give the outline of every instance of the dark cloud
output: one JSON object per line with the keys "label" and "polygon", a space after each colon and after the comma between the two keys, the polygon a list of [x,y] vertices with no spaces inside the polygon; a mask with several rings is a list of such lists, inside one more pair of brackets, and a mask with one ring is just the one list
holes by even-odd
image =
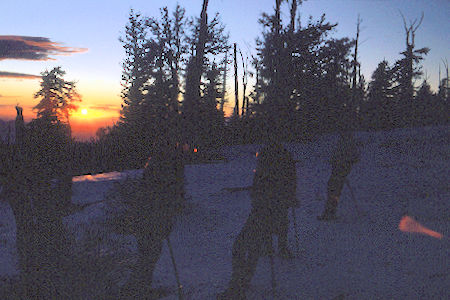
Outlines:
{"label": "dark cloud", "polygon": [[49,38],[41,37],[18,36],[4,35],[0,35],[0,60],[12,59],[35,60],[54,60],[49,56],[56,55],[68,55],[87,51],[87,48],[64,47],[59,43],[51,41]]}
{"label": "dark cloud", "polygon": [[10,78],[27,79],[38,79],[42,77],[40,76],[30,74],[18,73],[12,72],[8,72],[0,71],[0,78]]}
{"label": "dark cloud", "polygon": [[91,106],[88,108],[97,110],[112,111],[116,111],[120,110],[120,106]]}
{"label": "dark cloud", "polygon": [[34,107],[32,106],[27,105],[13,104],[0,104],[0,108],[10,108],[14,110],[14,109],[16,106],[17,105],[23,108],[27,109],[31,109]]}

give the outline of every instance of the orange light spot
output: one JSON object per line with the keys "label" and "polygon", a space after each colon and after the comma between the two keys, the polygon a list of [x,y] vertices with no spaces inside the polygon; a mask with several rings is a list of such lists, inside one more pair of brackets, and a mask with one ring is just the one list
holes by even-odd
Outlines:
{"label": "orange light spot", "polygon": [[259,153],[258,151],[257,153],[256,151],[255,156],[258,157]]}
{"label": "orange light spot", "polygon": [[195,149],[193,150],[196,154],[198,152],[197,148],[194,148]]}
{"label": "orange light spot", "polygon": [[442,234],[429,229],[425,227],[416,221],[412,218],[408,216],[404,216],[401,220],[399,224],[399,229],[404,232],[415,233],[423,234],[431,236],[440,239],[444,238]]}

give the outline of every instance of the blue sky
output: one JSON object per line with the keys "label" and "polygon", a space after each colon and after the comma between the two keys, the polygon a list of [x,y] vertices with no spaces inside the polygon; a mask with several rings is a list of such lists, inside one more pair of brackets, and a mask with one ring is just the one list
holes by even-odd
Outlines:
{"label": "blue sky", "polygon": [[[67,79],[78,81],[78,88],[84,99],[84,105],[110,106],[119,109],[121,101],[120,96],[121,63],[125,55],[118,38],[123,33],[130,7],[148,16],[159,16],[159,7],[166,6],[173,10],[177,2],[185,7],[189,16],[198,16],[201,10],[202,0],[187,0],[183,1],[167,0],[114,0],[110,1],[94,0],[63,1],[43,0],[0,1],[0,35],[10,35],[40,37],[45,37],[66,47],[88,48],[87,52],[64,55],[51,56],[54,60],[39,61],[21,60],[0,60],[0,71],[39,75],[41,71],[60,65],[67,71]],[[411,0],[308,0],[298,10],[305,22],[310,14],[316,19],[325,13],[329,21],[339,23],[334,37],[355,36],[357,15],[360,14],[362,19],[361,45],[359,51],[363,74],[369,79],[377,64],[385,58],[391,63],[400,58],[400,52],[405,49],[405,38],[403,24],[399,11],[408,19],[413,20],[420,17],[422,10],[425,15],[423,22],[416,35],[416,46],[419,48],[427,46],[431,49],[423,64],[433,88],[437,88],[439,63],[442,59],[449,58],[450,25],[448,19],[450,11],[450,0],[431,0],[427,1]],[[209,0],[208,14],[221,12],[222,20],[230,34],[230,42],[236,42],[244,52],[254,51],[255,39],[261,32],[261,27],[257,22],[262,12],[272,12],[275,0]],[[18,102],[28,105],[35,104],[31,95],[39,89],[38,80],[22,79],[6,79],[0,77],[0,104],[14,104]],[[283,6],[285,20],[289,19],[288,6],[285,2]]]}

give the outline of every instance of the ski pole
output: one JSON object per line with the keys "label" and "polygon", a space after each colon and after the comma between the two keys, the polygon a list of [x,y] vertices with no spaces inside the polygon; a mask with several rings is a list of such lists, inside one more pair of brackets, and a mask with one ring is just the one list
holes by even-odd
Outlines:
{"label": "ski pole", "polygon": [[270,259],[271,275],[271,281],[272,289],[273,299],[276,299],[276,281],[275,276],[274,259],[274,253],[273,244],[272,246],[272,250],[270,255]]}
{"label": "ski pole", "polygon": [[177,269],[173,252],[173,249],[170,242],[169,235],[166,239],[173,266],[176,279],[177,283],[178,292],[179,300],[181,300],[183,299],[182,290],[182,286],[180,282],[179,275]]}
{"label": "ski pole", "polygon": [[347,185],[347,187],[348,187],[351,194],[351,197],[354,203],[355,207],[357,211],[358,216],[362,216],[361,215],[359,208],[357,204],[356,199],[354,195],[353,191],[349,183],[349,181],[346,177],[345,181]]}
{"label": "ski pole", "polygon": [[297,255],[299,255],[300,249],[299,242],[299,238],[297,226],[296,217],[295,209],[296,208],[292,207],[292,211],[293,221],[295,237],[296,241],[296,246],[295,244],[296,249],[295,250]]}

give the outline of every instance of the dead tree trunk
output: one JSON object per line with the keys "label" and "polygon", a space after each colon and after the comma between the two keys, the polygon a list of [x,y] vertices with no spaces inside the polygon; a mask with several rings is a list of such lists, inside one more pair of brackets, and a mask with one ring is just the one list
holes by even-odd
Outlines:
{"label": "dead tree trunk", "polygon": [[235,42],[234,45],[234,73],[235,91],[235,116],[239,118],[239,106],[238,89],[238,77],[237,70],[238,72],[237,61],[237,46]]}
{"label": "dead tree trunk", "polygon": [[358,49],[360,30],[360,26],[362,19],[361,21],[360,16],[358,13],[357,23],[357,27],[355,43],[355,47],[353,64],[352,83],[352,93],[351,102],[349,106],[350,112],[352,116],[356,113],[357,101],[357,92],[358,87],[357,80],[358,68],[360,67],[358,61]]}
{"label": "dead tree trunk", "polygon": [[17,114],[15,122],[15,139],[16,145],[19,145],[19,148],[23,143],[24,141],[25,127],[23,115],[23,110],[21,107],[17,106],[15,106]]}
{"label": "dead tree trunk", "polygon": [[207,12],[208,0],[204,0],[200,17],[200,25],[199,34],[195,49],[195,54],[190,62],[188,78],[186,80],[186,91],[185,98],[191,106],[195,101],[199,99],[200,95],[200,87],[201,79],[203,68],[204,55],[205,47],[207,36]]}
{"label": "dead tree trunk", "polygon": [[185,94],[183,105],[183,114],[187,124],[184,126],[186,127],[185,138],[190,145],[198,144],[199,132],[204,129],[201,121],[199,120],[203,117],[199,114],[200,106],[199,108],[201,95],[200,91],[201,79],[203,72],[205,46],[207,38],[207,10],[208,0],[204,0],[200,18],[200,24],[198,40],[196,41],[195,52],[191,58],[187,68]]}
{"label": "dead tree trunk", "polygon": [[353,64],[353,72],[352,87],[353,95],[354,95],[356,90],[357,84],[357,69],[359,65],[357,59],[358,51],[358,47],[360,30],[360,26],[361,20],[359,15],[358,14],[357,25],[357,29],[355,43],[354,59]]}
{"label": "dead tree trunk", "polygon": [[222,113],[223,115],[224,111],[224,108],[226,92],[226,86],[227,70],[228,56],[227,58],[228,52],[226,52],[225,55],[223,71],[223,80],[222,84],[223,84],[221,101],[220,104],[220,110]]}
{"label": "dead tree trunk", "polygon": [[[403,100],[407,101],[412,99],[414,94],[414,87],[413,82],[414,72],[414,68],[413,66],[415,57],[414,53],[415,43],[415,34],[417,30],[420,26],[424,18],[424,14],[422,13],[421,17],[418,23],[416,18],[414,22],[410,23],[409,28],[406,24],[406,21],[402,13],[401,15],[403,20],[406,37],[406,48],[405,52],[406,62],[407,63],[405,72],[406,74],[406,79],[404,83],[407,85],[403,87],[402,96]],[[424,49],[418,50],[420,51]]]}
{"label": "dead tree trunk", "polygon": [[247,77],[246,71],[246,67],[243,55],[241,51],[239,51],[240,53],[241,58],[242,62],[243,70],[242,82],[243,86],[243,99],[241,111],[241,115],[244,116],[247,112],[246,108],[248,108],[248,100],[246,96]]}
{"label": "dead tree trunk", "polygon": [[[291,10],[290,12],[291,16],[290,23],[290,30],[292,34],[295,30],[295,20],[297,8],[297,1],[299,0],[292,0]],[[301,0],[300,3],[301,5]]]}

